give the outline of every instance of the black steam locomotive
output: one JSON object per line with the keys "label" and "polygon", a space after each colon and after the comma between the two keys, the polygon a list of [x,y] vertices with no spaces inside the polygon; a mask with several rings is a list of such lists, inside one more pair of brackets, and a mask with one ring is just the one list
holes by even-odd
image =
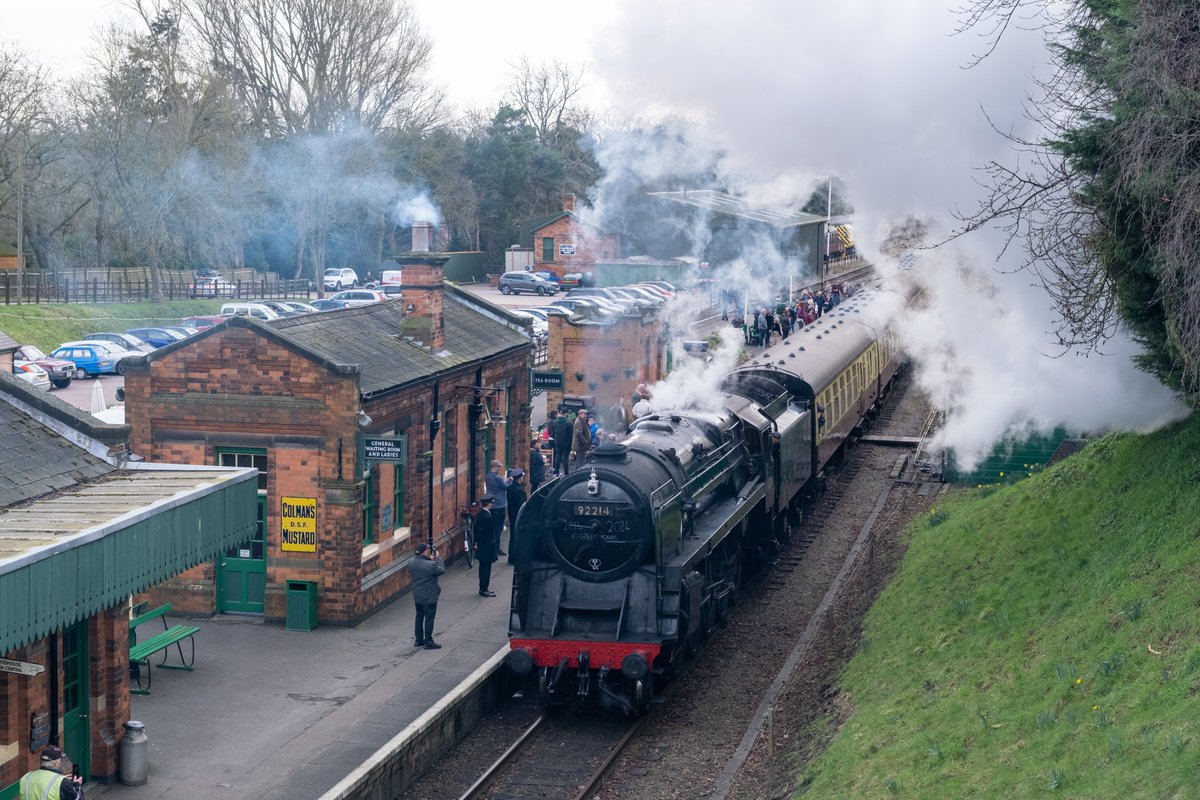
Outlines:
{"label": "black steam locomotive", "polygon": [[759,353],[757,358],[725,375],[708,411],[682,410],[657,413],[637,420],[623,440],[595,447],[588,462],[535,492],[520,512],[513,541],[518,577],[514,596],[508,665],[520,676],[535,671],[539,693],[544,704],[584,698],[612,703],[635,715],[645,712],[658,683],[671,677],[729,612],[747,575],[764,568],[800,519],[807,489],[853,434],[876,413],[902,361],[893,331],[881,308],[889,303],[897,312],[911,294],[876,288],[860,291],[809,327]]}

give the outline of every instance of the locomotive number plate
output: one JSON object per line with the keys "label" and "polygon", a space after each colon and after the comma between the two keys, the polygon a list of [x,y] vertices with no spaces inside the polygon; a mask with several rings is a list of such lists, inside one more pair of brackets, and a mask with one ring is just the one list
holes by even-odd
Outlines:
{"label": "locomotive number plate", "polygon": [[574,508],[574,516],[612,516],[613,510],[611,506],[601,505],[576,505]]}

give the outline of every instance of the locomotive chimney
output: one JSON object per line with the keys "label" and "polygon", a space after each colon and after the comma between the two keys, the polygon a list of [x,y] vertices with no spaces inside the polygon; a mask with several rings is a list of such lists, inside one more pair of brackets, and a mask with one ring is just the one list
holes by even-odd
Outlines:
{"label": "locomotive chimney", "polygon": [[412,223],[412,252],[428,252],[431,250],[432,228],[431,223],[422,221]]}

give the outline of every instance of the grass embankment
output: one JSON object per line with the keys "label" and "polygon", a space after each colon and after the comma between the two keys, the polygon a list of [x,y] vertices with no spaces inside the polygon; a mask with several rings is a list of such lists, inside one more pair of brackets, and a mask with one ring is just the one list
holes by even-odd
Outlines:
{"label": "grass embankment", "polygon": [[0,329],[20,344],[34,344],[47,353],[63,342],[81,339],[87,333],[103,331],[122,332],[131,328],[169,324],[176,325],[182,317],[218,313],[223,300],[182,300],[158,303],[148,302],[97,305],[59,304],[0,305]]}
{"label": "grass embankment", "polygon": [[1122,435],[1104,438],[1051,469],[1011,486],[960,491],[910,528],[911,546],[898,574],[868,614],[861,650],[840,679],[843,696],[852,710],[830,748],[801,774],[801,797],[1018,798],[1057,794],[1077,798],[1187,798],[1200,796],[1200,461],[1200,423],[1189,421],[1151,436]]}

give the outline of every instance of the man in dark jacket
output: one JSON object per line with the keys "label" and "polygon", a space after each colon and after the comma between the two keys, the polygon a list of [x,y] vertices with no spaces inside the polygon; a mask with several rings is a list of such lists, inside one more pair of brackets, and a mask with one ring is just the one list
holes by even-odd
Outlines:
{"label": "man in dark jacket", "polygon": [[491,510],[493,503],[492,495],[486,495],[480,499],[480,511],[476,514],[474,522],[474,529],[476,556],[479,566],[479,595],[486,597],[496,597],[495,593],[489,590],[492,565],[497,559],[497,547],[494,521]]}
{"label": "man in dark jacket", "polygon": [[579,409],[574,423],[572,441],[572,448],[575,452],[577,466],[582,466],[592,447],[592,434],[588,412],[584,409]]}
{"label": "man in dark jacket", "polygon": [[509,545],[508,564],[514,563],[512,553],[514,546],[512,542],[517,530],[516,525],[517,517],[527,497],[523,484],[524,476],[524,470],[516,469],[509,472],[510,482],[506,488],[507,498],[507,511],[509,523]]}
{"label": "man in dark jacket", "polygon": [[427,649],[440,649],[441,645],[435,642],[433,638],[434,623],[440,591],[437,577],[445,573],[445,563],[435,549],[424,543],[419,543],[415,549],[415,556],[410,563],[410,571],[413,599],[416,611],[415,622],[415,645]]}
{"label": "man in dark jacket", "polygon": [[[530,492],[535,492],[540,485],[545,479],[545,461],[540,448],[539,440],[535,437],[531,442],[530,451],[530,467],[529,471],[530,485]],[[510,543],[511,541],[511,531],[510,533]]]}
{"label": "man in dark jacket", "polygon": [[565,475],[569,473],[569,456],[571,448],[572,430],[572,424],[565,414],[561,414],[556,410],[550,410],[550,434],[554,442],[554,457],[553,470],[556,475]]}

